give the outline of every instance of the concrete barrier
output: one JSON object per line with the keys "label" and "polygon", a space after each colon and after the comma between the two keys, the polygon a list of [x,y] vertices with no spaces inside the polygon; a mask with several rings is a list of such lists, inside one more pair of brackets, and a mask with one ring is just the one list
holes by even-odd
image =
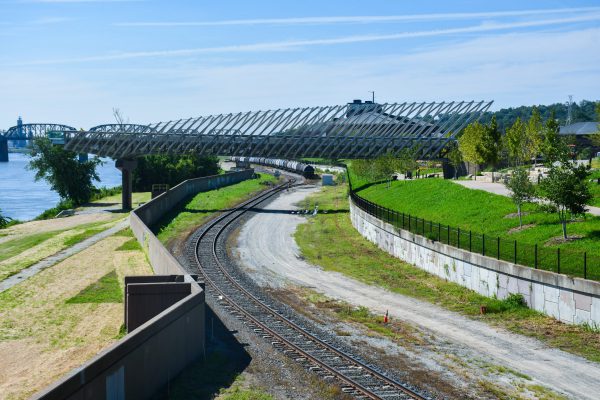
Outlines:
{"label": "concrete barrier", "polygon": [[390,254],[437,276],[456,283],[489,297],[506,298],[511,294],[521,294],[529,307],[566,323],[575,324],[588,324],[592,326],[600,326],[600,282],[592,281],[522,266],[456,248],[395,227],[378,219],[361,209],[350,199],[350,214],[353,225],[360,234]]}
{"label": "concrete barrier", "polygon": [[[252,177],[254,170],[237,172],[185,181],[130,213],[130,227],[138,241],[147,252],[151,265],[156,275],[183,275],[183,282],[174,285],[185,289],[189,294],[185,296],[176,293],[170,301],[175,303],[141,325],[87,363],[67,374],[64,378],[32,397],[45,400],[64,399],[82,400],[95,399],[127,399],[150,398],[187,366],[205,353],[205,295],[203,283],[196,281],[162,244],[149,228],[180,202],[197,193],[237,183]],[[181,277],[144,277],[143,281],[181,281]],[[153,307],[158,310],[163,309],[164,299],[156,302]],[[128,281],[134,285],[139,280],[132,276]],[[139,316],[146,321],[148,314]],[[129,315],[125,309],[125,319]]]}

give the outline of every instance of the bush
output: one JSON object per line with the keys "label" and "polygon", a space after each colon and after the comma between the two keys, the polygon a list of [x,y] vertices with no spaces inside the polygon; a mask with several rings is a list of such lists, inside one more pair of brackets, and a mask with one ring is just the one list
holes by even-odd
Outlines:
{"label": "bush", "polygon": [[115,186],[117,187],[107,188],[108,187],[95,188],[91,198],[90,201],[94,201],[103,198],[115,195],[120,194],[122,190],[122,186]]}
{"label": "bush", "polygon": [[59,213],[62,211],[72,209],[76,207],[73,202],[69,200],[64,200],[60,202],[55,207],[48,209],[35,218],[35,220],[42,220],[51,219],[55,217]]}

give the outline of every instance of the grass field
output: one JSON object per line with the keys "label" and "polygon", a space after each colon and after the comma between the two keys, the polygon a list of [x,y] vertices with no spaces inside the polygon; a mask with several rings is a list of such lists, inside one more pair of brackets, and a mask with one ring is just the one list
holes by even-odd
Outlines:
{"label": "grass field", "polygon": [[[377,204],[402,213],[427,220],[425,234],[431,230],[435,237],[440,222],[443,231],[440,237],[444,240],[447,225],[461,229],[463,248],[468,248],[468,232],[483,234],[488,238],[488,254],[495,255],[496,237],[502,238],[501,258],[512,262],[513,246],[514,241],[518,242],[519,263],[530,266],[534,265],[533,245],[538,244],[538,268],[557,270],[557,255],[556,248],[561,247],[561,261],[560,272],[582,277],[583,269],[583,252],[587,252],[588,276],[595,279],[600,278],[600,218],[589,215],[567,224],[568,235],[577,239],[565,243],[560,241],[563,233],[556,214],[543,212],[537,205],[526,205],[524,209],[523,224],[528,228],[520,230],[515,206],[509,198],[482,191],[465,188],[450,181],[438,179],[425,179],[409,181],[394,181],[390,189],[384,184],[376,184],[357,191],[360,196]],[[480,249],[481,244],[474,241],[473,248]]]}
{"label": "grass field", "polygon": [[191,230],[209,219],[213,214],[222,210],[230,208],[257,193],[267,188],[267,184],[275,183],[276,179],[272,175],[262,174],[256,179],[251,179],[232,185],[218,189],[200,193],[188,201],[175,208],[162,219],[154,228],[158,238],[162,242],[168,244],[175,239],[187,235]]}
{"label": "grass field", "polygon": [[[566,325],[520,305],[516,299],[502,300],[487,298],[461,286],[441,279],[391,256],[363,238],[352,226],[347,213],[325,214],[319,213],[316,218],[312,218],[298,227],[295,237],[303,256],[310,262],[328,270],[340,272],[365,283],[381,286],[395,292],[437,304],[447,309],[506,328],[512,331],[539,338],[548,344],[583,356],[595,361],[600,361],[600,344],[597,331],[580,326]],[[321,210],[329,209],[348,209],[347,187],[341,185],[334,187],[327,187],[307,200],[307,204],[318,203]],[[479,314],[481,305],[487,306],[488,313],[484,315]]]}
{"label": "grass field", "polygon": [[16,285],[0,294],[0,371],[0,398],[26,398],[92,357],[119,338],[123,321],[123,278],[127,275],[147,275],[153,273],[142,250],[114,251],[130,240],[132,236],[114,235]]}
{"label": "grass field", "polygon": [[594,180],[594,181],[589,184],[591,192],[593,196],[593,198],[591,202],[590,201],[590,205],[598,207],[600,207],[600,184],[598,184],[596,180],[600,178],[600,170],[593,172],[590,178]]}
{"label": "grass field", "polygon": [[116,219],[83,224],[67,229],[43,231],[42,232],[20,235],[12,239],[8,238],[0,243],[0,281],[8,277],[13,275],[45,258],[74,245],[86,239],[111,227],[117,223]]}
{"label": "grass field", "polygon": [[[151,198],[151,192],[133,192],[132,195],[132,205],[136,206],[142,203],[148,202]],[[104,197],[100,199],[94,201],[91,203],[109,203],[120,204],[122,199],[121,197],[121,193],[110,196]]]}

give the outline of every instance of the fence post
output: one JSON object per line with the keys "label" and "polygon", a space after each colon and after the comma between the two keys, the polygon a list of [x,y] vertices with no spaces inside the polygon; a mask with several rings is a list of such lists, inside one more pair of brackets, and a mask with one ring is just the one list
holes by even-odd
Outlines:
{"label": "fence post", "polygon": [[584,252],[584,279],[587,279],[587,252]]}
{"label": "fence post", "polygon": [[497,237],[497,258],[499,261],[500,257],[500,239],[501,238]]}
{"label": "fence post", "polygon": [[460,249],[461,248],[460,243],[460,229],[458,226],[457,231],[457,247]]}
{"label": "fence post", "polygon": [[517,264],[517,242],[518,241],[514,240],[514,264]]}
{"label": "fence post", "polygon": [[538,257],[538,249],[537,242],[534,247],[534,268],[537,269]]}
{"label": "fence post", "polygon": [[485,234],[482,234],[482,255],[485,256]]}
{"label": "fence post", "polygon": [[469,230],[469,252],[472,252],[472,232],[473,231]]}
{"label": "fence post", "polygon": [[557,248],[557,273],[561,274],[560,273],[560,248]]}
{"label": "fence post", "polygon": [[441,224],[442,223],[438,222],[438,242],[441,242]]}
{"label": "fence post", "polygon": [[450,225],[448,225],[447,228],[447,243],[449,246],[450,242]]}
{"label": "fence post", "polygon": [[411,216],[409,213],[408,218],[408,229],[410,233],[411,230]]}
{"label": "fence post", "polygon": [[426,220],[422,219],[422,235],[425,236],[425,221]]}

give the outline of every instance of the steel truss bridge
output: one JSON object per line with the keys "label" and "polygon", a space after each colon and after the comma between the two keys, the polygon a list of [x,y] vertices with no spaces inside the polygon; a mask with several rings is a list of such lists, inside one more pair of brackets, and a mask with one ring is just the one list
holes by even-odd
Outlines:
{"label": "steel truss bridge", "polygon": [[[49,130],[62,132],[66,149],[81,153],[88,153],[119,159],[132,159],[143,155],[167,153],[176,154],[195,152],[203,154],[287,158],[311,157],[332,158],[372,158],[389,151],[394,152],[410,148],[419,159],[430,159],[438,157],[440,153],[466,125],[475,120],[491,106],[492,102],[478,101],[380,104],[356,100],[352,103],[334,106],[295,108],[214,115],[145,125],[127,124],[110,124],[97,126],[86,131],[78,131],[68,126],[52,124],[21,125],[27,139],[44,135]],[[4,136],[9,139],[16,138],[16,127],[12,127]]]}

